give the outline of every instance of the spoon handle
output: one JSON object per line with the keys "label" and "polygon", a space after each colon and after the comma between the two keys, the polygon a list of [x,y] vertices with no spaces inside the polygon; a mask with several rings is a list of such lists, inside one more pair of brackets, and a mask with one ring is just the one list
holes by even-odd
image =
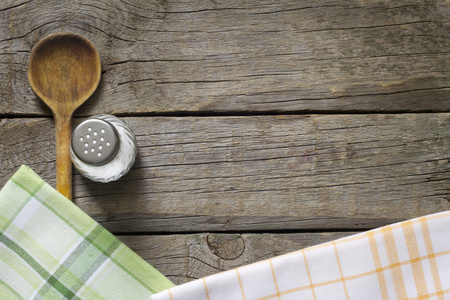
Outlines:
{"label": "spoon handle", "polygon": [[72,129],[72,116],[61,116],[55,113],[56,141],[56,166],[57,172],[56,181],[57,179],[56,186],[57,190],[67,198],[72,201],[72,165],[70,155],[71,127]]}

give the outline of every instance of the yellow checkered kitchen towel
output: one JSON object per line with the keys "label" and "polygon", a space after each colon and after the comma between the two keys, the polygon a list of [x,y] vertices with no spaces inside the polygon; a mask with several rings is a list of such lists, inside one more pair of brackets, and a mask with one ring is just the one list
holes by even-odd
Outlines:
{"label": "yellow checkered kitchen towel", "polygon": [[387,226],[256,263],[207,277],[166,290],[152,296],[151,300],[195,300],[280,299],[284,300],[295,299],[450,299],[450,211],[448,211]]}

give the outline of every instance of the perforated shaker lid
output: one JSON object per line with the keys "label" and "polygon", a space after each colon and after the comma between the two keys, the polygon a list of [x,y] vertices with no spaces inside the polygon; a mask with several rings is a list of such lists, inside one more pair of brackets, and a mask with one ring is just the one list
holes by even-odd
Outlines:
{"label": "perforated shaker lid", "polygon": [[74,153],[79,159],[88,164],[97,165],[102,165],[107,163],[116,155],[120,142],[117,131],[113,125],[106,121],[101,119],[88,119],[77,126],[72,135],[72,149]]}

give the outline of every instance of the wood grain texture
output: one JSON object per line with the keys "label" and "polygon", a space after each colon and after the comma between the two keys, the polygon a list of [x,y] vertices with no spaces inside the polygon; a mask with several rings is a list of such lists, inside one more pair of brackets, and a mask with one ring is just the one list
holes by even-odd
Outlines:
{"label": "wood grain texture", "polygon": [[[347,236],[353,234],[352,232],[334,232],[332,233],[307,233],[285,234],[193,234],[187,235],[127,236],[123,235],[118,238],[177,285],[196,279],[259,261],[267,259]],[[234,249],[229,245],[231,241],[238,241],[244,245],[243,250],[240,255],[230,259],[226,259],[215,254],[214,249],[218,249],[229,256],[235,254]],[[217,241],[216,248],[211,248],[210,239]]]}
{"label": "wood grain texture", "polygon": [[50,115],[49,110],[37,100],[26,80],[26,67],[31,48],[43,37],[58,30],[80,33],[93,41],[100,53],[103,65],[103,77],[99,89],[88,103],[80,108],[78,115],[86,116],[95,113],[127,114],[197,112],[231,113],[244,111],[317,112],[450,111],[450,52],[449,35],[450,3],[444,0],[409,0],[387,1],[382,0],[320,1],[274,0],[181,1],[113,0],[90,1],[84,0],[66,1],[8,0],[0,6],[0,115]]}
{"label": "wood grain texture", "polygon": [[[118,182],[106,185],[89,181],[78,174],[74,175],[74,202],[112,232],[266,231],[282,230],[341,229],[362,230],[413,217],[450,209],[450,113],[433,114],[343,115],[223,117],[187,117],[123,118],[135,132],[138,142],[138,155],[136,163],[130,172]],[[54,185],[54,150],[52,140],[52,121],[48,119],[16,119],[3,119],[0,126],[1,184],[24,162],[50,183]]]}

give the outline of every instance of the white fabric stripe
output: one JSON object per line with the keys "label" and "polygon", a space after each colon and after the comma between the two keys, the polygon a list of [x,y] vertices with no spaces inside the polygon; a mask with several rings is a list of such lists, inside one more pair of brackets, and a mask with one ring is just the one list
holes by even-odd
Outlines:
{"label": "white fabric stripe", "polygon": [[[28,291],[32,292],[33,288],[28,281],[19,274],[13,272],[9,272],[10,275],[8,276],[3,277],[2,280],[11,287],[16,289],[20,288],[23,292]],[[10,266],[4,261],[3,261],[0,256],[0,272],[5,272],[5,270],[10,270]],[[36,273],[36,278],[40,276]],[[36,272],[34,270],[30,269],[30,271]],[[2,299],[1,296],[0,299]]]}
{"label": "white fabric stripe", "polygon": [[35,213],[38,209],[42,207],[42,204],[33,197],[30,200],[23,208],[12,222],[15,226],[19,228],[23,228],[23,227]]}
{"label": "white fabric stripe", "polygon": [[[65,254],[55,267],[51,270],[50,275],[53,276],[57,270],[61,267],[62,264],[73,252],[84,240],[84,238],[80,237],[67,253]],[[33,299],[46,283],[46,282],[47,281],[43,280],[41,285],[34,293],[29,299],[29,300]]]}
{"label": "white fabric stripe", "polygon": [[[82,237],[80,237],[60,260],[59,260],[57,265],[49,273],[53,276],[55,273],[61,266],[64,262],[73,252],[85,239]],[[46,283],[44,279],[41,284],[41,285],[33,294],[28,300],[32,300],[42,288]],[[89,228],[85,234],[86,236],[95,229],[97,225],[95,224]]]}
{"label": "white fabric stripe", "polygon": [[[80,237],[67,252],[59,261],[59,263],[60,265],[64,263],[65,261],[75,250],[85,239],[85,238],[80,236]],[[86,231],[85,236],[87,236],[98,226],[95,224],[92,226]],[[54,272],[59,268],[54,268],[56,269],[52,271],[52,276],[54,273]]]}
{"label": "white fabric stripe", "polygon": [[[148,299],[151,294],[174,286],[171,282],[116,238],[70,201],[46,183],[28,167],[22,166],[14,175],[0,192],[0,218],[5,225],[0,230],[0,234],[8,250],[4,246],[0,247],[0,259],[6,263],[0,269],[0,279],[3,283],[0,287],[0,299],[8,296],[10,292],[22,299],[29,299],[31,294],[35,298],[57,298],[63,294],[70,296],[73,289],[73,296],[108,257],[99,258],[97,250],[104,253],[121,245],[121,252],[113,254],[120,257],[106,263],[107,267],[94,279],[90,281],[80,298],[96,298],[100,295],[106,299],[125,298],[132,299]],[[83,236],[94,228],[98,228],[98,235],[95,241],[83,241]],[[16,278],[28,281],[32,289],[27,289],[26,284],[10,286],[7,282]],[[60,265],[65,261],[71,264],[70,269],[74,272],[66,272]],[[42,282],[52,275],[47,285]],[[92,245],[85,249],[84,243]],[[35,290],[42,291],[35,294]]]}
{"label": "white fabric stripe", "polygon": [[95,279],[98,275],[107,265],[113,261],[110,258],[110,257],[114,257],[114,254],[122,249],[125,246],[122,244],[110,255],[111,256],[106,258],[106,259],[100,266],[90,277],[83,286],[76,294],[77,297],[80,297],[82,292],[84,291],[85,287],[89,286],[91,282],[95,280]]}

